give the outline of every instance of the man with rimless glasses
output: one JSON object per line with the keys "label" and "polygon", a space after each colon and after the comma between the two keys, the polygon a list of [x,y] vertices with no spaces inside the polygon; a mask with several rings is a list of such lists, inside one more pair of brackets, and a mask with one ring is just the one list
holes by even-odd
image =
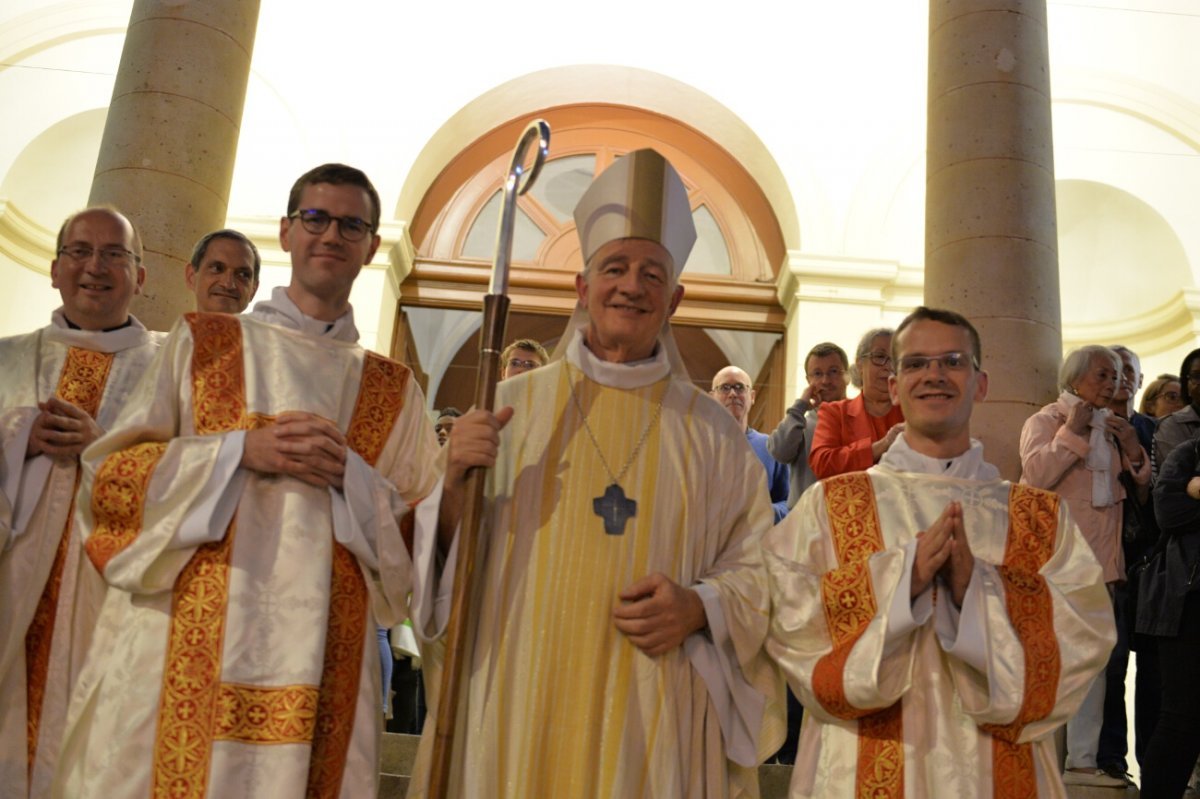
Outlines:
{"label": "man with rimless glasses", "polygon": [[96,207],[73,214],[60,227],[49,275],[62,300],[47,326],[31,333],[0,340],[0,520],[0,732],[0,781],[6,797],[47,796],[67,713],[67,701],[88,647],[105,586],[87,561],[72,519],[80,453],[115,423],[117,415],[154,355],[160,339],[128,312],[145,278],[140,237],[128,219],[114,208]]}
{"label": "man with rimless glasses", "polygon": [[807,710],[790,789],[790,797],[913,796],[1065,796],[1051,734],[1077,710],[1093,677],[1103,668],[1116,635],[1100,566],[1057,494],[1002,480],[969,432],[972,408],[989,390],[978,334],[970,322],[956,312],[920,307],[899,324],[890,351],[897,370],[889,379],[889,394],[905,412],[905,427],[875,467],[826,479],[806,493],[784,522],[769,531],[763,543],[774,611],[767,646]]}
{"label": "man with rimless glasses", "polygon": [[355,278],[379,246],[380,198],[364,173],[342,164],[326,164],[297,179],[280,223],[280,243],[292,258],[292,280],[247,315],[188,314],[175,328],[112,433],[88,449],[79,502],[88,555],[109,586],[95,644],[75,693],[57,783],[63,795],[125,797],[176,794],[200,797],[275,795],[373,796],[376,791],[381,673],[377,629],[403,619],[411,566],[399,525],[435,483],[438,448],[417,382],[405,366],[360,348],[349,297]]}

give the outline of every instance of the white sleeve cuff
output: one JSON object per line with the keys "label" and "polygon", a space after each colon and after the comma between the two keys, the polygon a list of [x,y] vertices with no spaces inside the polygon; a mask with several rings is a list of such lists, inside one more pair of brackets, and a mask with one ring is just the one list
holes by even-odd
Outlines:
{"label": "white sleeve cuff", "polygon": [[343,490],[328,487],[331,502],[334,538],[351,552],[364,565],[372,571],[379,571],[377,544],[374,535],[377,523],[375,501],[376,477],[374,468],[355,452],[347,447],[347,456],[343,478]]}
{"label": "white sleeve cuff", "polygon": [[994,567],[976,559],[961,610],[955,607],[948,588],[944,587],[947,601],[938,603],[935,629],[943,650],[949,655],[970,665],[982,673],[987,673],[987,649],[985,634],[987,628],[982,583],[995,580]]}
{"label": "white sleeve cuff", "polygon": [[412,607],[414,629],[419,639],[433,641],[443,634],[448,623],[451,604],[459,536],[456,532],[448,554],[443,564],[438,553],[438,519],[444,483],[442,476],[431,491],[415,508],[413,558],[414,565]]}
{"label": "white sleeve cuff", "polygon": [[885,633],[884,656],[890,655],[913,631],[927,623],[933,612],[932,588],[928,587],[915,598],[911,598],[911,576],[918,542],[914,539],[904,546],[904,561],[900,579],[894,593],[887,615],[887,624]]}
{"label": "white sleeve cuff", "polygon": [[2,488],[10,503],[12,515],[11,530],[4,548],[25,532],[31,517],[45,488],[53,463],[50,457],[43,454],[26,460],[25,455],[36,414],[30,413],[15,426],[13,435],[8,439],[4,453],[4,476]]}
{"label": "white sleeve cuff", "polygon": [[757,733],[761,726],[766,700],[743,676],[728,630],[719,595],[713,586],[701,583],[692,587],[702,599],[707,617],[709,635],[699,632],[688,635],[683,644],[685,653],[705,683],[719,721],[728,758],[742,767],[753,767],[757,765]]}
{"label": "white sleeve cuff", "polygon": [[207,481],[200,491],[192,508],[184,516],[178,531],[178,542],[184,546],[197,546],[223,539],[240,500],[247,472],[239,467],[244,449],[245,431],[235,431],[224,435],[212,470]]}

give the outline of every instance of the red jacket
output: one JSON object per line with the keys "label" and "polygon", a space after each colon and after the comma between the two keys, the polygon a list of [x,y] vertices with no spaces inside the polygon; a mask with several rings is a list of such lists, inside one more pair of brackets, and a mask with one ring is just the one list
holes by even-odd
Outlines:
{"label": "red jacket", "polygon": [[872,417],[865,407],[865,397],[861,394],[852,399],[820,403],[809,459],[810,467],[817,478],[823,479],[848,472],[866,470],[874,464],[871,447],[874,442],[884,437],[892,426],[905,420],[899,405],[894,405],[884,417]]}

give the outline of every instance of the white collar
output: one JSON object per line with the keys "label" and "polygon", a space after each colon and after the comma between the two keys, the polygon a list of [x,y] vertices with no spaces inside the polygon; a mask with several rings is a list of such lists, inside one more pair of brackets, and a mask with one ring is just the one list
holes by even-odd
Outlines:
{"label": "white collar", "polygon": [[130,324],[114,330],[106,331],[93,331],[71,328],[61,307],[52,312],[51,323],[46,330],[46,338],[72,347],[106,353],[114,353],[143,344],[151,339],[152,335],[138,319],[130,314]]}
{"label": "white collar", "polygon": [[978,440],[971,438],[968,450],[961,454],[952,458],[933,458],[918,452],[908,445],[905,435],[901,433],[881,458],[878,466],[896,472],[911,472],[981,481],[998,479],[1000,475],[998,468],[983,460],[983,446]]}
{"label": "white collar", "polygon": [[574,330],[565,354],[566,360],[585,374],[589,379],[606,386],[621,389],[635,389],[650,385],[659,381],[670,375],[671,367],[664,347],[659,346],[651,358],[629,363],[619,363],[606,361],[596,356],[584,343],[582,326]]}
{"label": "white collar", "polygon": [[359,332],[354,324],[353,309],[349,308],[342,316],[331,322],[316,319],[303,313],[287,294],[285,287],[276,287],[272,292],[271,299],[257,302],[249,316],[265,322],[296,330],[314,337],[323,337],[354,344],[359,338]]}

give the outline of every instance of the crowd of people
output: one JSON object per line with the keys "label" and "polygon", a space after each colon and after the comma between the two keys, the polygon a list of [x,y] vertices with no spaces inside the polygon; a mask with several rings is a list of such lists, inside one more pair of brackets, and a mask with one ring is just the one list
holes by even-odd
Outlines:
{"label": "crowd of people", "polygon": [[[1136,734],[1144,797],[1179,797],[1200,751],[1200,693],[1187,676],[1200,647],[1200,609],[1193,598],[1200,503],[1200,349],[1142,392],[1139,358],[1125,347],[1080,347],[1063,361],[1058,399],[1028,418],[1021,435],[1022,482],[1004,481],[971,434],[972,408],[989,393],[983,341],[968,319],[952,310],[918,307],[895,328],[867,330],[853,352],[823,341],[803,359],[806,387],[772,432],[749,425],[756,394],[749,372],[731,363],[699,391],[684,368],[669,323],[685,292],[679,278],[696,238],[685,183],[657,151],[628,152],[592,182],[574,212],[585,269],[574,279],[578,302],[552,357],[537,340],[517,339],[501,353],[496,410],[429,410],[412,370],[359,347],[349,290],[379,246],[380,197],[362,171],[336,163],[314,168],[292,185],[278,235],[293,264],[290,281],[247,313],[262,267],[256,247],[238,231],[217,230],[198,241],[183,276],[197,303],[166,335],[148,331],[128,310],[145,279],[139,234],[119,209],[95,206],[71,215],[60,228],[50,277],[63,302],[44,329],[0,341],[0,619],[0,784],[11,797],[374,796],[381,730],[423,731],[409,796],[426,796],[436,747],[450,745],[450,796],[757,796],[757,766],[770,758],[793,764],[790,796],[1064,796],[1064,784],[1122,788],[1129,784],[1123,689],[1130,650],[1138,654]],[[476,595],[458,697],[452,745],[433,735],[451,608],[461,593]],[[481,537],[475,586],[455,585],[462,536]],[[479,530],[462,530],[470,473],[486,469]],[[1053,736],[1066,725],[1065,766]]]}

